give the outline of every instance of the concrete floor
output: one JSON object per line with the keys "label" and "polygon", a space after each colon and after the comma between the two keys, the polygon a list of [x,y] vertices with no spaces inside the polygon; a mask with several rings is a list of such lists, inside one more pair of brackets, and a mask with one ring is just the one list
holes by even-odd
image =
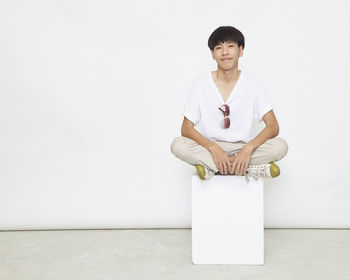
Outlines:
{"label": "concrete floor", "polygon": [[20,279],[31,280],[72,279],[79,280],[100,279],[104,280],[113,279],[123,280],[134,279],[175,279],[179,280],[194,279],[209,280],[238,279],[280,280],[323,279],[332,280],[343,279],[350,280],[350,230],[289,229],[265,229],[265,266],[205,265],[193,265],[191,259],[191,229],[144,229],[142,230],[73,230],[31,231],[0,231],[0,280],[15,280]]}

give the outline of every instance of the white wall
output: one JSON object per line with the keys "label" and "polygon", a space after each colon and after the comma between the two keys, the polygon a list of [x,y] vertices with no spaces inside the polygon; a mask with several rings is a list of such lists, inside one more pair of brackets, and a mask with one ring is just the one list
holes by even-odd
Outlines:
{"label": "white wall", "polygon": [[170,151],[170,144],[174,137],[179,136],[185,95],[194,77],[217,69],[207,46],[207,40],[213,30],[222,25],[231,25],[241,30],[246,38],[246,48],[238,68],[249,72],[264,81],[276,106],[275,113],[280,125],[280,136],[286,139],[289,145],[289,153],[280,161],[281,175],[277,178],[265,181],[265,227],[328,227],[341,228],[350,227],[350,207],[349,148],[349,109],[350,19],[348,15],[349,5],[347,1],[220,1],[137,1],[133,2],[97,1],[22,1],[0,1],[0,229],[98,228],[191,227],[191,193],[190,176],[195,168],[174,157]]}

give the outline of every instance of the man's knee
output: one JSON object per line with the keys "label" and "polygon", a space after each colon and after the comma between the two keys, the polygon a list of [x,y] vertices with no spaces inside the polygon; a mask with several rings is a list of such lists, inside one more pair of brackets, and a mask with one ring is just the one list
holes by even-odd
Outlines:
{"label": "man's knee", "polygon": [[172,142],[170,148],[171,152],[175,155],[180,154],[181,152],[182,147],[181,143],[183,140],[183,136],[178,136],[180,137],[176,137]]}
{"label": "man's knee", "polygon": [[287,153],[288,151],[288,145],[285,139],[281,137],[277,137],[273,139],[274,143],[274,146],[273,151],[274,157],[278,160],[282,159]]}

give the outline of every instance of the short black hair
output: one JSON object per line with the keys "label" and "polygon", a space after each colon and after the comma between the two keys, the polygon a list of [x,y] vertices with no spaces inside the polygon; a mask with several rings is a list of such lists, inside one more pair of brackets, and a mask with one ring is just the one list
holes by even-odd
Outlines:
{"label": "short black hair", "polygon": [[244,50],[245,44],[245,39],[243,35],[239,30],[234,27],[230,26],[221,26],[214,30],[213,32],[210,36],[208,40],[208,47],[212,50],[213,50],[215,46],[219,44],[221,42],[223,43],[228,41],[232,41],[237,43],[238,47],[242,46]]}

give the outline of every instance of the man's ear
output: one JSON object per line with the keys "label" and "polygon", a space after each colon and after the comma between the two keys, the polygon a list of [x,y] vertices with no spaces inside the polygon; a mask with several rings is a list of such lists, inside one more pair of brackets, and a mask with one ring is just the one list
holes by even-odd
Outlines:
{"label": "man's ear", "polygon": [[239,49],[239,57],[243,56],[243,46],[240,46]]}

